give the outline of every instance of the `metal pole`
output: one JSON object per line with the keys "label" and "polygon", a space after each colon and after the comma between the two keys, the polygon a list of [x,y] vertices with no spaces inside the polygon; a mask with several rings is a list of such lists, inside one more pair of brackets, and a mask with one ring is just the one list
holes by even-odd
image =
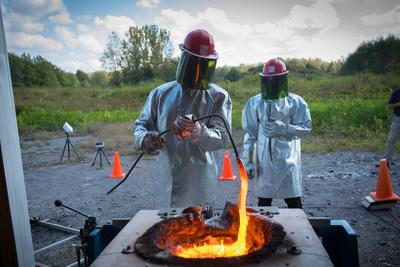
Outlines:
{"label": "metal pole", "polygon": [[67,143],[67,141],[66,141],[64,146],[62,154],[60,159],[60,163],[61,163],[66,149]]}
{"label": "metal pole", "polygon": [[[100,168],[102,168],[102,154],[100,150]],[[100,149],[101,149],[101,148],[100,147]]]}
{"label": "metal pole", "polygon": [[102,152],[105,158],[109,165],[110,166],[111,165],[103,149],[102,148]]}
{"label": "metal pole", "polygon": [[5,266],[15,266],[14,258],[17,258],[17,266],[34,266],[34,258],[26,193],[19,140],[15,107],[7,49],[1,9],[0,3],[0,115],[0,141],[1,147],[0,151],[1,155],[0,165],[0,180],[2,185],[0,189],[0,194],[5,201],[0,204],[0,234],[3,240],[0,243],[3,252],[7,253],[0,256],[0,265]]}
{"label": "metal pole", "polygon": [[[98,154],[99,154],[99,150],[97,150],[94,160],[95,161],[93,161],[91,166],[93,167],[97,158]],[[100,154],[100,156],[101,156],[101,155]]]}
{"label": "metal pole", "polygon": [[67,145],[68,153],[68,161],[70,158],[70,145],[71,143],[69,138],[69,134],[67,132],[67,139],[68,147]]}
{"label": "metal pole", "polygon": [[75,236],[70,236],[66,238],[56,242],[44,247],[39,249],[35,251],[34,250],[34,254],[36,254],[44,251],[59,245],[70,240],[71,240],[75,238],[80,236],[78,235],[73,235]]}

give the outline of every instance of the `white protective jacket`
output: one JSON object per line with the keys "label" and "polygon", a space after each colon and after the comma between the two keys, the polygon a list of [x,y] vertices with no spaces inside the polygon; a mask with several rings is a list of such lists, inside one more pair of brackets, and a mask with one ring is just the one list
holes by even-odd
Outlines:
{"label": "white protective jacket", "polygon": [[[216,196],[207,193],[207,188],[215,188],[219,174],[218,161],[222,161],[223,157],[222,149],[229,145],[229,137],[222,121],[218,117],[202,121],[204,124],[200,131],[195,131],[191,137],[181,141],[177,140],[176,136],[171,132],[165,133],[165,145],[161,152],[156,158],[158,173],[155,186],[155,204],[156,208],[175,207],[185,207],[204,204],[211,204]],[[231,100],[228,93],[222,88],[211,83],[208,90],[183,89],[179,83],[173,81],[162,85],[154,89],[150,93],[138,119],[135,123],[134,138],[135,136],[134,146],[136,150],[141,150],[143,138],[147,131],[153,131],[162,132],[169,128],[176,118],[183,115],[194,114],[196,118],[211,114],[218,114],[225,118],[231,128]]]}
{"label": "white protective jacket", "polygon": [[[268,198],[289,198],[302,196],[301,150],[300,145],[300,138],[311,131],[312,127],[311,117],[308,106],[303,98],[290,92],[287,97],[275,100],[265,100],[259,95],[254,96],[248,101],[243,110],[242,117],[242,126],[245,132],[242,157],[242,160],[247,170],[254,169],[256,192],[257,197]],[[266,122],[270,122],[276,120],[283,121],[282,127],[280,127],[278,136],[271,137],[267,137],[263,128]]]}

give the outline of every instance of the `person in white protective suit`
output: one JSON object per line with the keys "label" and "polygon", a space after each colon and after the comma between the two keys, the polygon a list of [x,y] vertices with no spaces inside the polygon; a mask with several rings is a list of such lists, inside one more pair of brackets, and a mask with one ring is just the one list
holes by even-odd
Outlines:
{"label": "person in white protective suit", "polygon": [[260,74],[261,86],[261,94],[251,97],[244,107],[242,114],[242,126],[245,132],[243,148],[242,159],[250,178],[255,178],[256,194],[259,206],[271,206],[272,198],[283,198],[289,208],[302,208],[301,198],[302,194],[302,183],[300,138],[311,131],[312,127],[311,117],[307,103],[302,97],[288,92],[288,72],[283,61],[279,59],[270,59],[264,66]]}
{"label": "person in white protective suit", "polygon": [[[181,55],[176,74],[176,81],[169,82],[161,85],[151,91],[135,124],[134,137],[134,148],[148,154],[158,155],[155,162],[159,171],[155,186],[155,207],[183,207],[213,203],[215,195],[207,195],[207,188],[215,187],[219,173],[217,162],[224,157],[221,149],[229,145],[229,136],[222,120],[217,117],[195,122],[192,120],[211,114],[217,114],[223,117],[231,128],[231,100],[229,94],[222,88],[210,82],[213,76],[218,56],[214,48],[214,39],[207,31],[198,29],[189,33],[180,47]],[[173,130],[161,136],[158,134],[168,129]]]}

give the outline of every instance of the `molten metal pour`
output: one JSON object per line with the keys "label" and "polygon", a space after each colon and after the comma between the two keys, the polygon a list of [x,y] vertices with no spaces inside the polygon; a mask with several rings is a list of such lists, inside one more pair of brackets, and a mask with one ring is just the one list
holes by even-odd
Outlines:
{"label": "molten metal pour", "polygon": [[[239,172],[241,184],[238,202],[239,216],[239,228],[236,241],[232,243],[231,239],[225,239],[222,237],[218,237],[208,236],[206,241],[202,245],[197,245],[192,243],[188,243],[174,248],[171,253],[177,256],[185,258],[209,258],[228,257],[239,256],[247,254],[249,249],[246,245],[246,234],[248,222],[248,218],[246,212],[246,202],[248,187],[248,180],[247,173],[243,164],[239,157],[239,155],[235,145],[227,123],[221,115],[217,114],[211,114],[194,120],[195,122],[213,117],[217,117],[223,121],[229,137],[236,155],[236,160]],[[124,179],[110,190],[107,194],[109,194],[126,180],[131,172],[143,155],[143,152],[134,163]],[[162,135],[172,130],[168,129],[158,135]]]}
{"label": "molten metal pour", "polygon": [[248,218],[246,212],[246,202],[248,187],[248,180],[247,173],[241,160],[237,158],[237,162],[241,184],[238,202],[240,225],[236,241],[231,244],[224,244],[224,239],[220,237],[209,237],[206,244],[205,242],[202,246],[198,246],[190,244],[187,246],[177,248],[173,253],[174,255],[185,258],[207,258],[228,257],[244,255],[248,253],[248,248],[246,245],[246,235],[248,222]]}

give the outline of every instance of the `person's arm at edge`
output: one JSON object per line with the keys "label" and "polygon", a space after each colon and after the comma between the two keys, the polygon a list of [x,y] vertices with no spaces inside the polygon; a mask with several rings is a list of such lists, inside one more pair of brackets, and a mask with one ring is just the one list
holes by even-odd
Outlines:
{"label": "person's arm at edge", "polygon": [[392,109],[400,107],[400,101],[396,103],[393,103],[387,104],[387,108]]}
{"label": "person's arm at edge", "polygon": [[155,95],[156,89],[155,89],[150,92],[150,93],[143,107],[138,119],[135,121],[134,126],[135,126],[134,133],[134,148],[137,150],[141,150],[142,148],[143,137],[145,136],[147,132],[152,130],[156,130],[154,118],[153,113],[152,115],[153,106],[156,105],[156,97]]}

